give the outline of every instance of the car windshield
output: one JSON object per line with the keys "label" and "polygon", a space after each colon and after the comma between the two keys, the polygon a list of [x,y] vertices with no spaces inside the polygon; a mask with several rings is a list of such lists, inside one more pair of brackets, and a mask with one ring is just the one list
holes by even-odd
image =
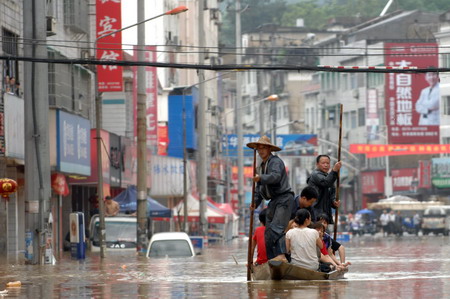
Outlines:
{"label": "car windshield", "polygon": [[432,217],[444,217],[446,216],[445,213],[441,212],[443,211],[439,209],[431,209],[427,211],[428,212],[424,214],[425,219],[426,218],[429,217],[431,218]]}
{"label": "car windshield", "polygon": [[[136,222],[105,222],[106,230],[106,242],[115,242],[119,241],[126,242],[136,242]],[[99,223],[97,222],[95,226],[94,241],[99,241]]]}
{"label": "car windshield", "polygon": [[149,254],[149,257],[189,257],[193,255],[189,243],[185,240],[162,240],[160,241],[154,241],[151,246]]}

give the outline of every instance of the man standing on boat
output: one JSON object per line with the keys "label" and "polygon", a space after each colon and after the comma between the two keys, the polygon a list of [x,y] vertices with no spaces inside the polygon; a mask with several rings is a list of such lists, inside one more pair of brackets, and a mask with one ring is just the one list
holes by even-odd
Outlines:
{"label": "man standing on boat", "polygon": [[[310,176],[307,180],[308,185],[314,187],[317,191],[319,196],[316,203],[313,207],[315,216],[323,213],[327,214],[330,220],[329,224],[333,224],[332,207],[335,208],[339,207],[341,201],[335,201],[336,197],[336,192],[335,183],[337,179],[338,173],[341,167],[341,161],[339,161],[335,164],[330,173],[330,157],[327,155],[319,155],[316,159],[316,169],[312,172]],[[313,219],[311,220],[315,221],[318,219]]]}
{"label": "man standing on boat", "polygon": [[293,204],[294,193],[290,187],[284,162],[277,156],[271,153],[282,149],[277,146],[272,144],[270,140],[267,136],[263,136],[256,142],[247,143],[247,146],[258,151],[259,156],[262,160],[257,172],[252,180],[257,183],[255,190],[255,205],[251,209],[257,208],[261,203],[263,199],[270,200],[267,208],[265,237],[267,258],[272,259],[287,261],[285,255],[286,251],[285,234],[284,232],[289,222]]}

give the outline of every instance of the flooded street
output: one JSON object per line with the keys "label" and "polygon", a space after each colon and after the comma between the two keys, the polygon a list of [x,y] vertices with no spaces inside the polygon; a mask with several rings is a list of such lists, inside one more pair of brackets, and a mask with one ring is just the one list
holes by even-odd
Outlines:
{"label": "flooded street", "polygon": [[19,264],[3,263],[0,272],[0,290],[4,290],[7,282],[20,280],[23,286],[19,288],[6,288],[9,292],[5,298],[178,298],[186,297],[195,298],[297,298],[305,296],[315,298],[450,298],[450,250],[449,237],[437,236],[409,236],[384,238],[380,235],[372,236],[353,237],[350,242],[343,243],[346,248],[347,259],[352,265],[344,280],[336,281],[300,281],[274,282],[268,281],[246,282],[247,241],[238,239],[228,244],[211,244],[201,255],[186,259],[150,259],[135,256],[134,253],[110,254],[102,262],[97,254],[89,253],[85,261],[71,260],[67,253],[56,265],[32,266]]}

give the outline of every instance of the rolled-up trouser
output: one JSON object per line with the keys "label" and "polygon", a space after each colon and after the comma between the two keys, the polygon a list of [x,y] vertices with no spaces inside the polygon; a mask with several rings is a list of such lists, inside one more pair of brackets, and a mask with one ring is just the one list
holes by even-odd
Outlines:
{"label": "rolled-up trouser", "polygon": [[284,232],[289,222],[293,207],[294,199],[293,193],[286,193],[271,199],[269,202],[267,210],[266,219],[265,240],[267,257],[269,260],[281,254],[286,253],[285,232]]}

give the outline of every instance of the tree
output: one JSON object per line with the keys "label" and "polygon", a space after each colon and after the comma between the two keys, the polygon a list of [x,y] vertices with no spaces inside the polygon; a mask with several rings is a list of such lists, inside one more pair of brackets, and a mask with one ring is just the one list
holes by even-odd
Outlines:
{"label": "tree", "polygon": [[[243,8],[248,7],[241,13],[241,23],[242,33],[249,32],[257,29],[260,25],[270,23],[281,25],[281,21],[283,16],[286,11],[286,4],[284,0],[241,0],[241,7]],[[220,39],[222,44],[226,46],[235,46],[235,14],[234,5],[229,4],[223,12],[224,14],[224,22],[221,31]],[[235,0],[230,2],[235,3]]]}
{"label": "tree", "polygon": [[[299,3],[288,5],[286,12],[282,18],[283,20],[282,25],[287,26],[295,26],[296,19],[303,18],[305,22],[305,27],[313,29],[323,29],[329,20],[335,17],[358,16],[364,19],[378,17],[387,3],[387,1],[373,0],[330,0],[326,3],[319,5],[317,0],[307,0]],[[388,11],[403,10],[440,11],[444,12],[450,9],[450,1],[446,0],[436,0],[432,1],[426,0],[396,0],[391,6]]]}

